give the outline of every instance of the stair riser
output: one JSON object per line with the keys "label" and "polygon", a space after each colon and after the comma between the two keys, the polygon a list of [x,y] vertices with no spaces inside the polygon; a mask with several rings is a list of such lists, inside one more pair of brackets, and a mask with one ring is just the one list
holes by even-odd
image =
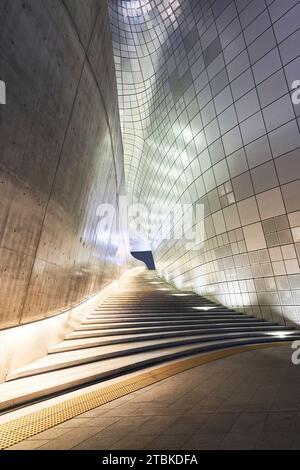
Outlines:
{"label": "stair riser", "polygon": [[137,305],[130,305],[129,306],[127,302],[123,307],[118,304],[107,306],[96,306],[96,310],[112,310],[116,309],[123,310],[133,310],[131,309],[137,310],[141,309],[148,310],[156,309],[161,310],[167,310],[171,308],[175,310],[184,311],[196,308],[209,308],[214,310],[227,311],[234,311],[234,310],[222,306],[206,305],[202,305],[198,303],[191,305],[186,305],[188,304],[183,305],[173,304],[169,303],[164,306],[158,303],[154,303],[147,305],[143,304]]}
{"label": "stair riser", "polygon": [[181,313],[165,312],[155,312],[157,311],[149,312],[145,312],[141,311],[131,312],[130,311],[122,313],[118,312],[116,313],[110,312],[106,313],[106,312],[103,313],[99,311],[98,312],[94,312],[89,315],[92,317],[115,318],[126,318],[127,316],[136,318],[142,316],[146,318],[149,317],[158,317],[185,318],[186,316],[193,317],[198,318],[196,317],[209,316],[225,316],[223,317],[229,316],[251,318],[256,318],[250,315],[246,315],[232,312],[198,311],[192,310],[194,311],[189,311]]}
{"label": "stair riser", "polygon": [[[155,325],[144,327],[139,326],[133,327],[134,326],[128,327],[126,326],[118,328],[111,328],[107,326],[104,326],[100,328],[95,326],[92,328],[91,326],[79,327],[74,331],[82,331],[91,329],[96,330],[108,330],[113,331],[117,334],[127,334],[127,331],[133,331],[133,329],[135,333],[143,333],[155,329],[159,331],[162,330],[167,330],[171,331],[175,329],[178,329],[186,327],[193,328],[191,327],[198,328],[206,328],[209,326],[213,325],[217,327],[220,326],[241,326],[241,322],[237,323],[235,322],[231,322],[221,323],[223,322],[216,323],[212,323],[206,322],[205,324],[201,324],[189,325],[190,324],[184,325],[172,325],[174,326],[168,325]],[[251,325],[255,326],[265,324],[261,322],[251,322]],[[270,326],[276,326],[276,323],[271,323]],[[243,325],[247,324],[247,322],[244,322]]]}
{"label": "stair riser", "polygon": [[[146,326],[168,326],[179,325],[177,326],[205,324],[207,325],[216,323],[216,321],[220,321],[223,319],[216,319],[214,320],[210,319],[205,320],[197,320],[167,321],[151,321],[127,322],[121,323],[115,322],[104,322],[91,320],[91,321],[82,322],[82,326],[90,325],[88,326],[94,325],[99,328],[109,328],[107,329],[116,328],[124,328]],[[226,319],[226,323],[230,324],[231,323],[248,324],[255,323],[255,320],[247,319]]]}

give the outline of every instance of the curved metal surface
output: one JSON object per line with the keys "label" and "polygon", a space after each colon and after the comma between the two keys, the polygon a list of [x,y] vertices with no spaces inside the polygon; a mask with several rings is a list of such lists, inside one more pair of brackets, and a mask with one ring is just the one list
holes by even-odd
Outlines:
{"label": "curved metal surface", "polygon": [[179,287],[189,288],[229,306],[281,322],[299,324],[300,286],[300,224],[299,105],[294,104],[290,95],[291,85],[298,77],[300,51],[299,47],[300,3],[277,0],[271,2],[230,0],[110,0],[110,10],[124,145],[126,179],[130,200],[154,209],[154,220],[164,219],[168,222],[168,210],[185,203],[204,205],[204,243],[201,249],[191,250],[184,240],[178,240],[162,221],[158,227],[164,235],[153,232],[150,238],[157,270]]}

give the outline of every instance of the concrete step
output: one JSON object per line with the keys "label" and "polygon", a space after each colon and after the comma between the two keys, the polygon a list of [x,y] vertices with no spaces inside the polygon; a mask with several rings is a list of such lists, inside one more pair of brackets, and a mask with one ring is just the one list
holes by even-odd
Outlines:
{"label": "concrete step", "polygon": [[203,312],[192,310],[194,311],[187,311],[183,313],[169,312],[164,312],[158,313],[154,311],[153,313],[141,311],[140,313],[138,312],[111,313],[92,312],[87,318],[104,318],[123,319],[128,317],[137,318],[149,318],[153,317],[162,318],[164,317],[169,318],[174,318],[176,319],[190,317],[197,318],[201,318],[211,316],[225,316],[225,317],[229,315],[237,317],[241,317],[254,318],[253,316],[240,314],[236,312],[220,312],[211,310]]}
{"label": "concrete step", "polygon": [[196,304],[199,305],[215,305],[211,302],[207,301],[202,301],[195,297],[193,299],[185,297],[178,297],[169,295],[162,298],[154,297],[148,300],[144,299],[139,300],[123,299],[119,298],[115,300],[104,301],[99,305],[108,307],[112,306],[124,304],[133,306],[138,305],[143,305],[150,306],[153,304],[157,304],[158,306],[162,306],[170,304],[177,305],[191,304],[192,305]]}
{"label": "concrete step", "polygon": [[150,311],[154,309],[161,310],[161,311],[166,310],[172,309],[181,311],[185,311],[187,309],[198,308],[203,308],[219,309],[223,311],[231,310],[221,306],[216,306],[212,304],[200,304],[199,302],[189,303],[184,304],[182,303],[167,302],[164,304],[159,305],[159,302],[152,302],[152,304],[138,303],[140,304],[131,304],[125,301],[124,304],[120,303],[117,303],[109,305],[101,305],[96,308],[96,310],[103,310],[112,311],[125,309],[126,310],[137,309],[142,309]]}
{"label": "concrete step", "polygon": [[218,318],[218,319],[177,320],[173,320],[149,321],[135,321],[108,323],[92,320],[88,321],[84,321],[76,330],[81,330],[93,328],[97,327],[103,329],[119,328],[121,329],[131,327],[156,326],[160,327],[163,326],[186,325],[193,325],[214,324],[219,321],[223,321],[227,323],[240,323],[238,324],[256,323],[257,322],[255,318],[230,318],[222,319]]}
{"label": "concrete step", "polygon": [[232,348],[250,344],[257,344],[281,341],[283,339],[269,338],[248,338],[235,341],[219,342],[212,342],[208,344],[187,345],[174,347],[173,348],[146,352],[123,357],[121,361],[119,357],[102,361],[98,361],[91,363],[68,368],[29,377],[13,380],[0,385],[0,411],[2,411],[44,398],[89,384],[102,381],[153,365],[180,358],[180,357],[189,356],[219,349]]}
{"label": "concrete step", "polygon": [[226,322],[226,319],[235,319],[239,320],[243,318],[247,319],[255,317],[243,317],[235,315],[220,314],[212,316],[206,315],[201,316],[197,315],[191,315],[187,314],[185,315],[177,316],[167,315],[163,315],[149,316],[151,315],[143,316],[118,316],[115,318],[114,316],[92,315],[88,316],[85,321],[92,322],[110,323],[131,322],[137,322],[170,321],[181,321],[182,319],[191,321],[215,319],[216,320],[222,319]]}
{"label": "concrete step", "polygon": [[122,303],[130,303],[134,305],[139,304],[150,304],[154,302],[158,302],[164,305],[170,303],[176,304],[177,303],[192,303],[190,304],[196,303],[200,305],[212,305],[213,303],[211,300],[202,299],[196,295],[192,296],[188,296],[180,294],[174,294],[158,295],[151,293],[150,298],[144,297],[139,298],[135,297],[130,298],[128,297],[123,297],[123,298],[119,296],[115,298],[111,297],[107,300],[103,300],[100,305],[116,305]]}
{"label": "concrete step", "polygon": [[[257,332],[252,334],[244,333],[228,333],[221,335],[191,336],[187,336],[179,338],[154,340],[136,341],[135,343],[104,346],[64,352],[48,355],[43,358],[33,362],[30,365],[17,369],[12,373],[8,375],[7,380],[8,381],[53,371],[104,360],[117,357],[119,358],[133,354],[142,353],[158,349],[161,350],[167,348],[188,346],[192,344],[202,344],[204,348],[209,346],[211,343],[216,347],[223,347],[229,344],[232,346],[238,345],[241,341],[245,340],[252,344],[261,341],[267,340],[271,337],[266,333]],[[292,334],[288,336],[290,340],[300,339],[300,334]],[[276,336],[272,336],[272,340],[276,340]],[[282,341],[281,334],[279,339]]]}
{"label": "concrete step", "polygon": [[[171,327],[166,327],[162,328],[156,327],[142,329],[143,337],[147,337],[147,335],[163,335],[167,334],[171,335],[177,335],[181,332],[188,332],[188,334],[196,334],[204,332],[215,333],[213,332],[238,331],[268,331],[272,332],[290,330],[290,328],[284,326],[272,325],[263,326],[265,324],[261,322],[249,325],[237,325],[231,324],[229,325],[223,324],[207,326],[201,326]],[[66,336],[66,341],[70,341],[74,339],[80,339],[106,337],[108,338],[113,337],[127,337],[131,335],[141,334],[141,329],[130,328],[128,329],[106,330],[98,329],[86,331],[74,331]]]}
{"label": "concrete step", "polygon": [[189,320],[193,321],[211,319],[216,320],[224,318],[225,319],[239,319],[237,320],[255,318],[251,317],[242,316],[234,314],[213,314],[194,315],[186,314],[179,316],[165,315],[149,316],[151,315],[145,316],[142,315],[138,316],[118,316],[116,319],[112,316],[107,317],[102,315],[93,315],[87,317],[83,324],[90,323],[90,322],[103,324],[110,323],[131,322],[141,322],[166,321],[173,322],[180,321],[183,317],[185,321]]}
{"label": "concrete step", "polygon": [[146,303],[148,302],[142,301],[143,302],[118,301],[111,303],[104,303],[99,306],[99,308],[104,309],[123,308],[121,307],[132,308],[136,308],[143,307],[151,309],[156,307],[161,309],[168,308],[171,306],[174,308],[183,308],[196,306],[203,307],[208,306],[206,307],[211,307],[222,308],[226,310],[226,307],[219,305],[213,304],[213,303],[194,301],[193,302],[189,301],[183,302],[185,301],[171,300],[157,300],[153,299],[152,302]]}
{"label": "concrete step", "polygon": [[85,338],[80,335],[74,337],[74,339],[68,339],[54,346],[49,349],[49,354],[52,354],[61,352],[78,350],[95,347],[109,345],[140,341],[145,341],[151,339],[176,338],[190,336],[220,335],[218,336],[230,334],[254,336],[266,334],[270,336],[286,336],[296,333],[295,329],[284,327],[275,327],[271,332],[269,327],[252,327],[238,328],[215,328],[199,330],[177,330],[173,332],[154,333],[144,334],[143,336],[136,334],[119,335]]}
{"label": "concrete step", "polygon": [[[238,323],[232,322],[212,322],[214,323],[184,325],[164,326],[160,325],[156,326],[139,327],[109,328],[101,328],[94,326],[94,328],[89,326],[79,327],[73,331],[74,332],[67,335],[66,339],[71,339],[73,334],[85,334],[87,338],[90,334],[92,335],[96,334],[105,336],[111,334],[120,334],[137,333],[142,334],[150,332],[171,331],[177,330],[182,327],[191,329],[191,328],[195,329],[213,327],[217,327],[244,326],[250,323],[242,324],[239,321]],[[277,326],[275,323],[258,321],[259,322],[250,322],[251,326],[256,326],[267,325],[271,327],[273,326]]]}
{"label": "concrete step", "polygon": [[172,314],[183,315],[186,313],[205,313],[209,312],[214,313],[225,313],[238,314],[243,315],[242,313],[236,312],[232,310],[222,308],[206,307],[187,307],[176,308],[170,307],[162,309],[157,308],[154,306],[151,308],[145,308],[142,306],[137,308],[131,307],[133,308],[117,308],[109,309],[103,308],[94,310],[93,314],[109,314],[113,315],[130,313],[139,315],[140,313],[147,314],[151,314],[155,313],[159,314],[168,313]]}

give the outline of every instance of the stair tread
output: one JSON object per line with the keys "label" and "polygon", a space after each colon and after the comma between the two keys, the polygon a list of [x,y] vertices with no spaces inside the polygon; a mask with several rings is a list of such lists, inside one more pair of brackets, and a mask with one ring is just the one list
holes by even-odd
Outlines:
{"label": "stair tread", "polygon": [[[134,331],[139,333],[143,333],[147,331],[172,331],[180,327],[180,325],[176,325],[172,326],[168,325],[148,326],[142,327],[116,328],[114,324],[114,328],[98,328],[94,325],[88,325],[83,327],[79,327],[73,331],[74,333],[79,332],[101,332],[105,335],[113,333],[115,334],[119,333],[126,334],[130,331]],[[217,323],[207,324],[199,323],[201,324],[182,325],[182,326],[192,328],[200,328],[198,327],[206,328],[210,325],[219,326],[240,326],[241,322],[236,323],[232,322],[219,322]],[[250,322],[251,326],[258,326],[265,325],[265,323],[260,321],[255,322]],[[267,325],[272,326],[276,326],[276,323],[267,323]],[[245,322],[244,324],[250,324]],[[94,328],[91,327],[94,326]],[[66,336],[69,337],[69,335]]]}
{"label": "stair tread", "polygon": [[116,320],[117,321],[130,319],[137,320],[141,319],[144,320],[149,320],[154,318],[159,320],[164,319],[174,319],[176,320],[184,318],[185,319],[194,319],[217,318],[221,317],[228,318],[255,318],[250,316],[224,312],[212,313],[193,313],[188,312],[179,315],[177,314],[175,315],[171,313],[169,314],[162,313],[164,314],[130,314],[117,315],[97,314],[91,314],[86,318],[89,319]]}
{"label": "stair tread", "polygon": [[[171,347],[184,343],[183,346],[192,343],[200,343],[206,345],[213,343],[221,342],[225,344],[230,341],[238,342],[245,337],[249,339],[271,337],[266,333],[252,332],[252,336],[247,333],[230,333],[219,335],[209,335],[187,336],[173,339],[167,338],[156,340],[137,341],[133,343],[121,343],[117,345],[100,346],[92,348],[62,352],[46,356],[33,362],[27,366],[17,369],[13,373],[8,376],[7,380],[27,374],[40,373],[48,370],[68,367],[76,365],[80,363],[104,359],[111,355],[117,356],[124,355],[124,353],[131,354],[137,350],[142,352],[150,347],[157,349],[161,349],[166,346]],[[300,338],[300,335],[290,335],[294,338]],[[272,336],[273,340],[277,336]]]}
{"label": "stair tread", "polygon": [[[147,322],[143,321],[135,322],[137,321],[128,322],[124,322],[108,323],[93,321],[95,320],[83,322],[80,326],[76,328],[76,331],[94,328],[110,329],[115,328],[124,329],[128,327],[156,327],[154,326],[160,327],[176,325],[203,325],[216,324],[216,320],[209,319],[203,320],[191,320],[169,321],[149,321]],[[222,323],[226,324],[230,324],[234,323],[239,324],[246,324],[259,323],[254,319],[249,319],[227,319]],[[261,325],[264,322],[260,321]]]}
{"label": "stair tread", "polygon": [[126,323],[136,322],[137,323],[149,323],[158,322],[162,323],[163,322],[170,322],[174,323],[179,322],[203,320],[218,320],[224,318],[225,320],[230,319],[244,320],[249,320],[249,317],[242,317],[234,315],[222,316],[224,315],[214,316],[192,317],[186,314],[184,320],[180,319],[176,319],[171,317],[170,318],[166,317],[152,317],[146,318],[142,317],[136,318],[135,317],[117,318],[116,319],[110,318],[109,319],[101,317],[88,317],[82,324],[96,323],[103,324]]}
{"label": "stair tread", "polygon": [[[168,332],[144,334],[142,339],[138,334],[130,335],[132,334],[124,335],[105,336],[98,338],[77,338],[65,340],[53,347],[49,349],[49,353],[54,353],[61,352],[65,350],[83,349],[87,347],[101,346],[109,344],[116,344],[120,343],[133,342],[140,338],[140,341],[144,342],[149,339],[170,338],[174,338],[197,337],[197,335],[208,338],[212,334],[218,335],[222,334],[227,336],[231,334],[236,336],[241,335],[262,335],[265,333],[270,334],[270,333],[276,334],[276,330],[271,332],[269,328],[256,327],[250,330],[247,328],[225,329],[218,330],[214,329],[202,330],[196,330],[197,334],[192,334],[192,330],[178,330],[174,332]],[[279,327],[277,327],[278,332],[291,333],[295,333],[295,329],[289,328],[284,329]]]}
{"label": "stair tread", "polygon": [[[98,337],[110,337],[114,336],[123,337],[132,334],[140,333],[140,331],[133,328],[121,330],[104,330],[99,329],[91,330],[77,330],[67,335],[66,338],[67,341],[71,340],[74,338],[81,338],[87,335],[94,335]],[[198,326],[188,325],[183,329],[179,327],[175,327],[172,329],[166,327],[162,328],[155,327],[153,328],[149,327],[145,329],[143,336],[149,334],[161,334],[178,332],[183,331],[199,331],[203,330],[212,329],[212,327],[208,328],[205,326],[200,327]],[[278,330],[278,329],[283,330],[289,327],[274,325],[266,325],[266,326],[262,323],[256,324],[247,325],[247,329],[250,331],[253,329],[267,329],[271,331]],[[224,331],[235,329],[246,328],[245,326],[237,325],[232,324],[228,325],[221,324],[217,325],[216,324],[211,326],[213,326],[215,330],[222,327]]]}
{"label": "stair tread", "polygon": [[[196,354],[209,350],[229,348],[229,343],[222,342],[218,344],[209,343],[210,349],[204,345],[195,345],[179,346],[164,350],[151,351],[125,356],[120,361],[120,358],[115,358],[104,361],[99,361],[91,363],[87,365],[80,365],[66,369],[57,370],[43,374],[43,381],[40,375],[18,379],[1,384],[0,393],[0,409],[5,409],[11,406],[17,406],[35,398],[40,398],[86,384],[90,383],[94,381],[106,380],[118,374],[129,372],[148,365],[155,364],[187,355]],[[247,344],[251,344],[249,339],[236,342],[231,347],[239,346]],[[257,338],[256,343],[267,342],[274,342],[273,338],[261,341]]]}

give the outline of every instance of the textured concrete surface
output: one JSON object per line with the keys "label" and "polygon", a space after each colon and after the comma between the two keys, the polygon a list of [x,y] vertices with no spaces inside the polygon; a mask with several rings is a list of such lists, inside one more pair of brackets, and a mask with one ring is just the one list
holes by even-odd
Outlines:
{"label": "textured concrete surface", "polygon": [[291,349],[287,347],[249,352],[197,367],[93,410],[10,448],[15,450],[28,449],[50,450],[67,449],[231,449],[300,449],[300,398],[299,394],[300,378],[300,366],[294,366],[291,362]]}
{"label": "textured concrete surface", "polygon": [[43,318],[73,305],[99,290],[109,281],[117,276],[125,257],[116,253],[123,243],[117,233],[97,233],[99,218],[96,214],[98,204],[102,202],[114,204],[118,193],[124,192],[123,159],[117,104],[115,76],[106,3],[101,0],[13,0],[0,0],[1,27],[0,32],[0,79],[7,83],[7,104],[0,109],[0,327],[5,328]]}

